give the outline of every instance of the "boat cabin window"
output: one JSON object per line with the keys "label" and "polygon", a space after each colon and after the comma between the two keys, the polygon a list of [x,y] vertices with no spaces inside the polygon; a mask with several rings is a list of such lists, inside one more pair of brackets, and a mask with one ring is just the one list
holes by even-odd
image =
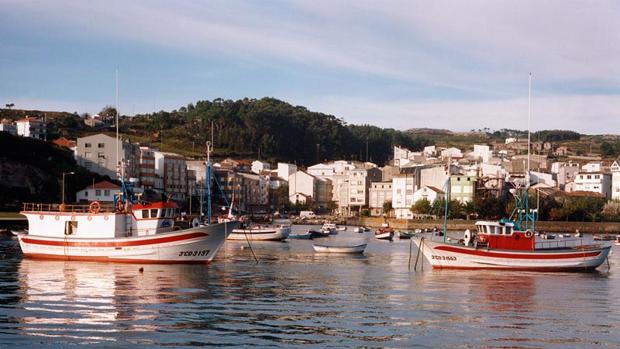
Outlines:
{"label": "boat cabin window", "polygon": [[142,218],[149,218],[149,210],[142,210]]}
{"label": "boat cabin window", "polygon": [[160,213],[159,217],[161,218],[163,218],[167,215],[166,214],[167,209],[162,209],[161,208]]}
{"label": "boat cabin window", "polygon": [[157,218],[157,211],[159,210],[155,209],[151,209],[151,218]]}

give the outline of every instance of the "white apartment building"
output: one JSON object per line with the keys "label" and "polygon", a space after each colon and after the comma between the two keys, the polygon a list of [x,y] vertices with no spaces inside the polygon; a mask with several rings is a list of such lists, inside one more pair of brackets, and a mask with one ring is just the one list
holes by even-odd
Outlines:
{"label": "white apartment building", "polygon": [[157,151],[153,151],[155,166],[155,175],[163,180],[161,181],[162,187],[156,187],[155,190],[160,190],[173,199],[178,201],[182,201],[186,199],[188,191],[187,186],[188,177],[187,176],[187,166],[185,158],[180,155],[173,153]]}
{"label": "white apartment building", "polygon": [[13,123],[6,119],[3,119],[0,123],[0,132],[6,132],[15,136],[17,135],[17,126]]}
{"label": "white apartment building", "polygon": [[428,200],[431,204],[438,198],[442,198],[444,195],[444,191],[432,186],[424,186],[413,193],[413,203],[424,199]]}
{"label": "white apartment building", "polygon": [[36,118],[26,117],[26,118],[18,120],[15,122],[17,130],[17,135],[25,137],[28,137],[42,140],[46,140],[47,136],[47,132],[46,123],[42,120]]}
{"label": "white apartment building", "polygon": [[600,162],[590,162],[582,166],[582,171],[585,172],[591,172],[589,173],[597,172],[601,172],[602,170],[602,166]]}
{"label": "white apartment building", "polygon": [[483,163],[488,163],[492,157],[493,153],[488,145],[479,145],[475,144],[473,150],[470,154],[472,157],[481,159]]}
{"label": "white apartment building", "polygon": [[140,185],[145,189],[152,189],[156,188],[155,160],[154,153],[153,154],[154,149],[146,146],[140,146],[139,169],[139,175]]}
{"label": "white apartment building", "polygon": [[393,193],[392,190],[392,181],[388,182],[372,182],[369,189],[369,204],[370,214],[373,216],[379,216],[383,214],[383,206],[385,202],[391,202]]}
{"label": "white apartment building", "polygon": [[295,164],[283,163],[278,163],[277,166],[277,176],[282,179],[286,181],[288,181],[289,176],[294,173],[297,172],[297,167]]}
{"label": "white apartment building", "polygon": [[607,199],[611,198],[612,190],[611,174],[607,173],[597,172],[581,172],[576,175],[575,182],[574,191],[585,191],[597,193],[601,194]]}
{"label": "white apartment building", "polygon": [[392,180],[392,205],[396,218],[401,219],[406,219],[413,218],[413,214],[410,209],[414,202],[413,196],[416,189],[416,174],[399,174],[401,175],[394,176]]}
{"label": "white apartment building", "polygon": [[612,183],[612,188],[611,199],[614,200],[620,200],[620,165],[617,161],[613,161],[615,162],[611,165]]}
{"label": "white apartment building", "polygon": [[288,180],[289,182],[289,200],[293,203],[303,203],[299,200],[304,200],[304,202],[311,200],[321,206],[326,206],[332,199],[332,185],[329,179],[316,177],[304,171],[297,171],[289,176]]}
{"label": "white apartment building", "polygon": [[441,157],[445,159],[446,158],[459,159],[463,157],[463,155],[460,149],[453,147],[449,148],[448,148],[441,151]]}
{"label": "white apartment building", "polygon": [[531,183],[542,183],[550,187],[555,187],[556,185],[556,181],[551,173],[547,173],[534,171],[530,171],[530,179]]}
{"label": "white apartment building", "polygon": [[79,165],[88,169],[93,172],[108,176],[112,178],[120,177],[120,168],[117,162],[117,147],[119,154],[118,162],[124,164],[124,179],[139,178],[139,166],[140,150],[138,146],[127,141],[117,141],[115,137],[111,137],[104,134],[97,134],[77,139],[77,144],[75,152],[77,161]]}

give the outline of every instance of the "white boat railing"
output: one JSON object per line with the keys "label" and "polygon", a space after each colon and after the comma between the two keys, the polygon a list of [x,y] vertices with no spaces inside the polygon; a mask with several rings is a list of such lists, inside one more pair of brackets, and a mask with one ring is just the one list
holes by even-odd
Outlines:
{"label": "white boat railing", "polygon": [[584,239],[579,238],[577,239],[565,239],[538,241],[538,239],[535,243],[535,249],[549,249],[568,248],[572,248],[580,246],[584,246]]}
{"label": "white boat railing", "polygon": [[[47,203],[23,203],[22,207],[22,211],[31,212],[64,212],[83,213],[87,213],[91,212],[91,205],[75,204],[69,204]],[[99,211],[97,212],[103,213],[107,212],[111,213],[116,212],[112,203],[103,203],[99,202]]]}

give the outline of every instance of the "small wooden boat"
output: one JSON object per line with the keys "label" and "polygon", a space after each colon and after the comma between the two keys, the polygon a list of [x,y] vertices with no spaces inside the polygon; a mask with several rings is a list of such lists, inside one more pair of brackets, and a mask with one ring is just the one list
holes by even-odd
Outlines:
{"label": "small wooden boat", "polygon": [[313,243],[313,247],[316,252],[329,253],[346,253],[350,254],[359,253],[363,253],[367,245],[366,243],[353,245],[345,245],[339,244],[335,245],[319,244]]}
{"label": "small wooden boat", "polygon": [[289,234],[288,239],[312,239],[313,237],[312,233],[308,232],[304,233],[298,234]]}
{"label": "small wooden boat", "polygon": [[392,241],[394,236],[394,230],[390,228],[381,228],[376,231],[375,232],[375,238],[377,239],[388,240]]}
{"label": "small wooden boat", "polygon": [[412,238],[415,234],[414,232],[410,231],[397,231],[396,234],[397,235],[399,239],[408,239]]}

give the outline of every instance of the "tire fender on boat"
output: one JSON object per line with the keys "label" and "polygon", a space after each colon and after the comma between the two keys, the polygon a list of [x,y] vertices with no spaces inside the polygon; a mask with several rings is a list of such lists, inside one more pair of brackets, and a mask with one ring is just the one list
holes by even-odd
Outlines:
{"label": "tire fender on boat", "polygon": [[60,218],[60,216],[58,215],[57,216],[56,214],[55,219],[57,222]]}
{"label": "tire fender on boat", "polygon": [[531,238],[532,236],[532,232],[528,230],[528,231],[525,232],[525,237],[527,238]]}

